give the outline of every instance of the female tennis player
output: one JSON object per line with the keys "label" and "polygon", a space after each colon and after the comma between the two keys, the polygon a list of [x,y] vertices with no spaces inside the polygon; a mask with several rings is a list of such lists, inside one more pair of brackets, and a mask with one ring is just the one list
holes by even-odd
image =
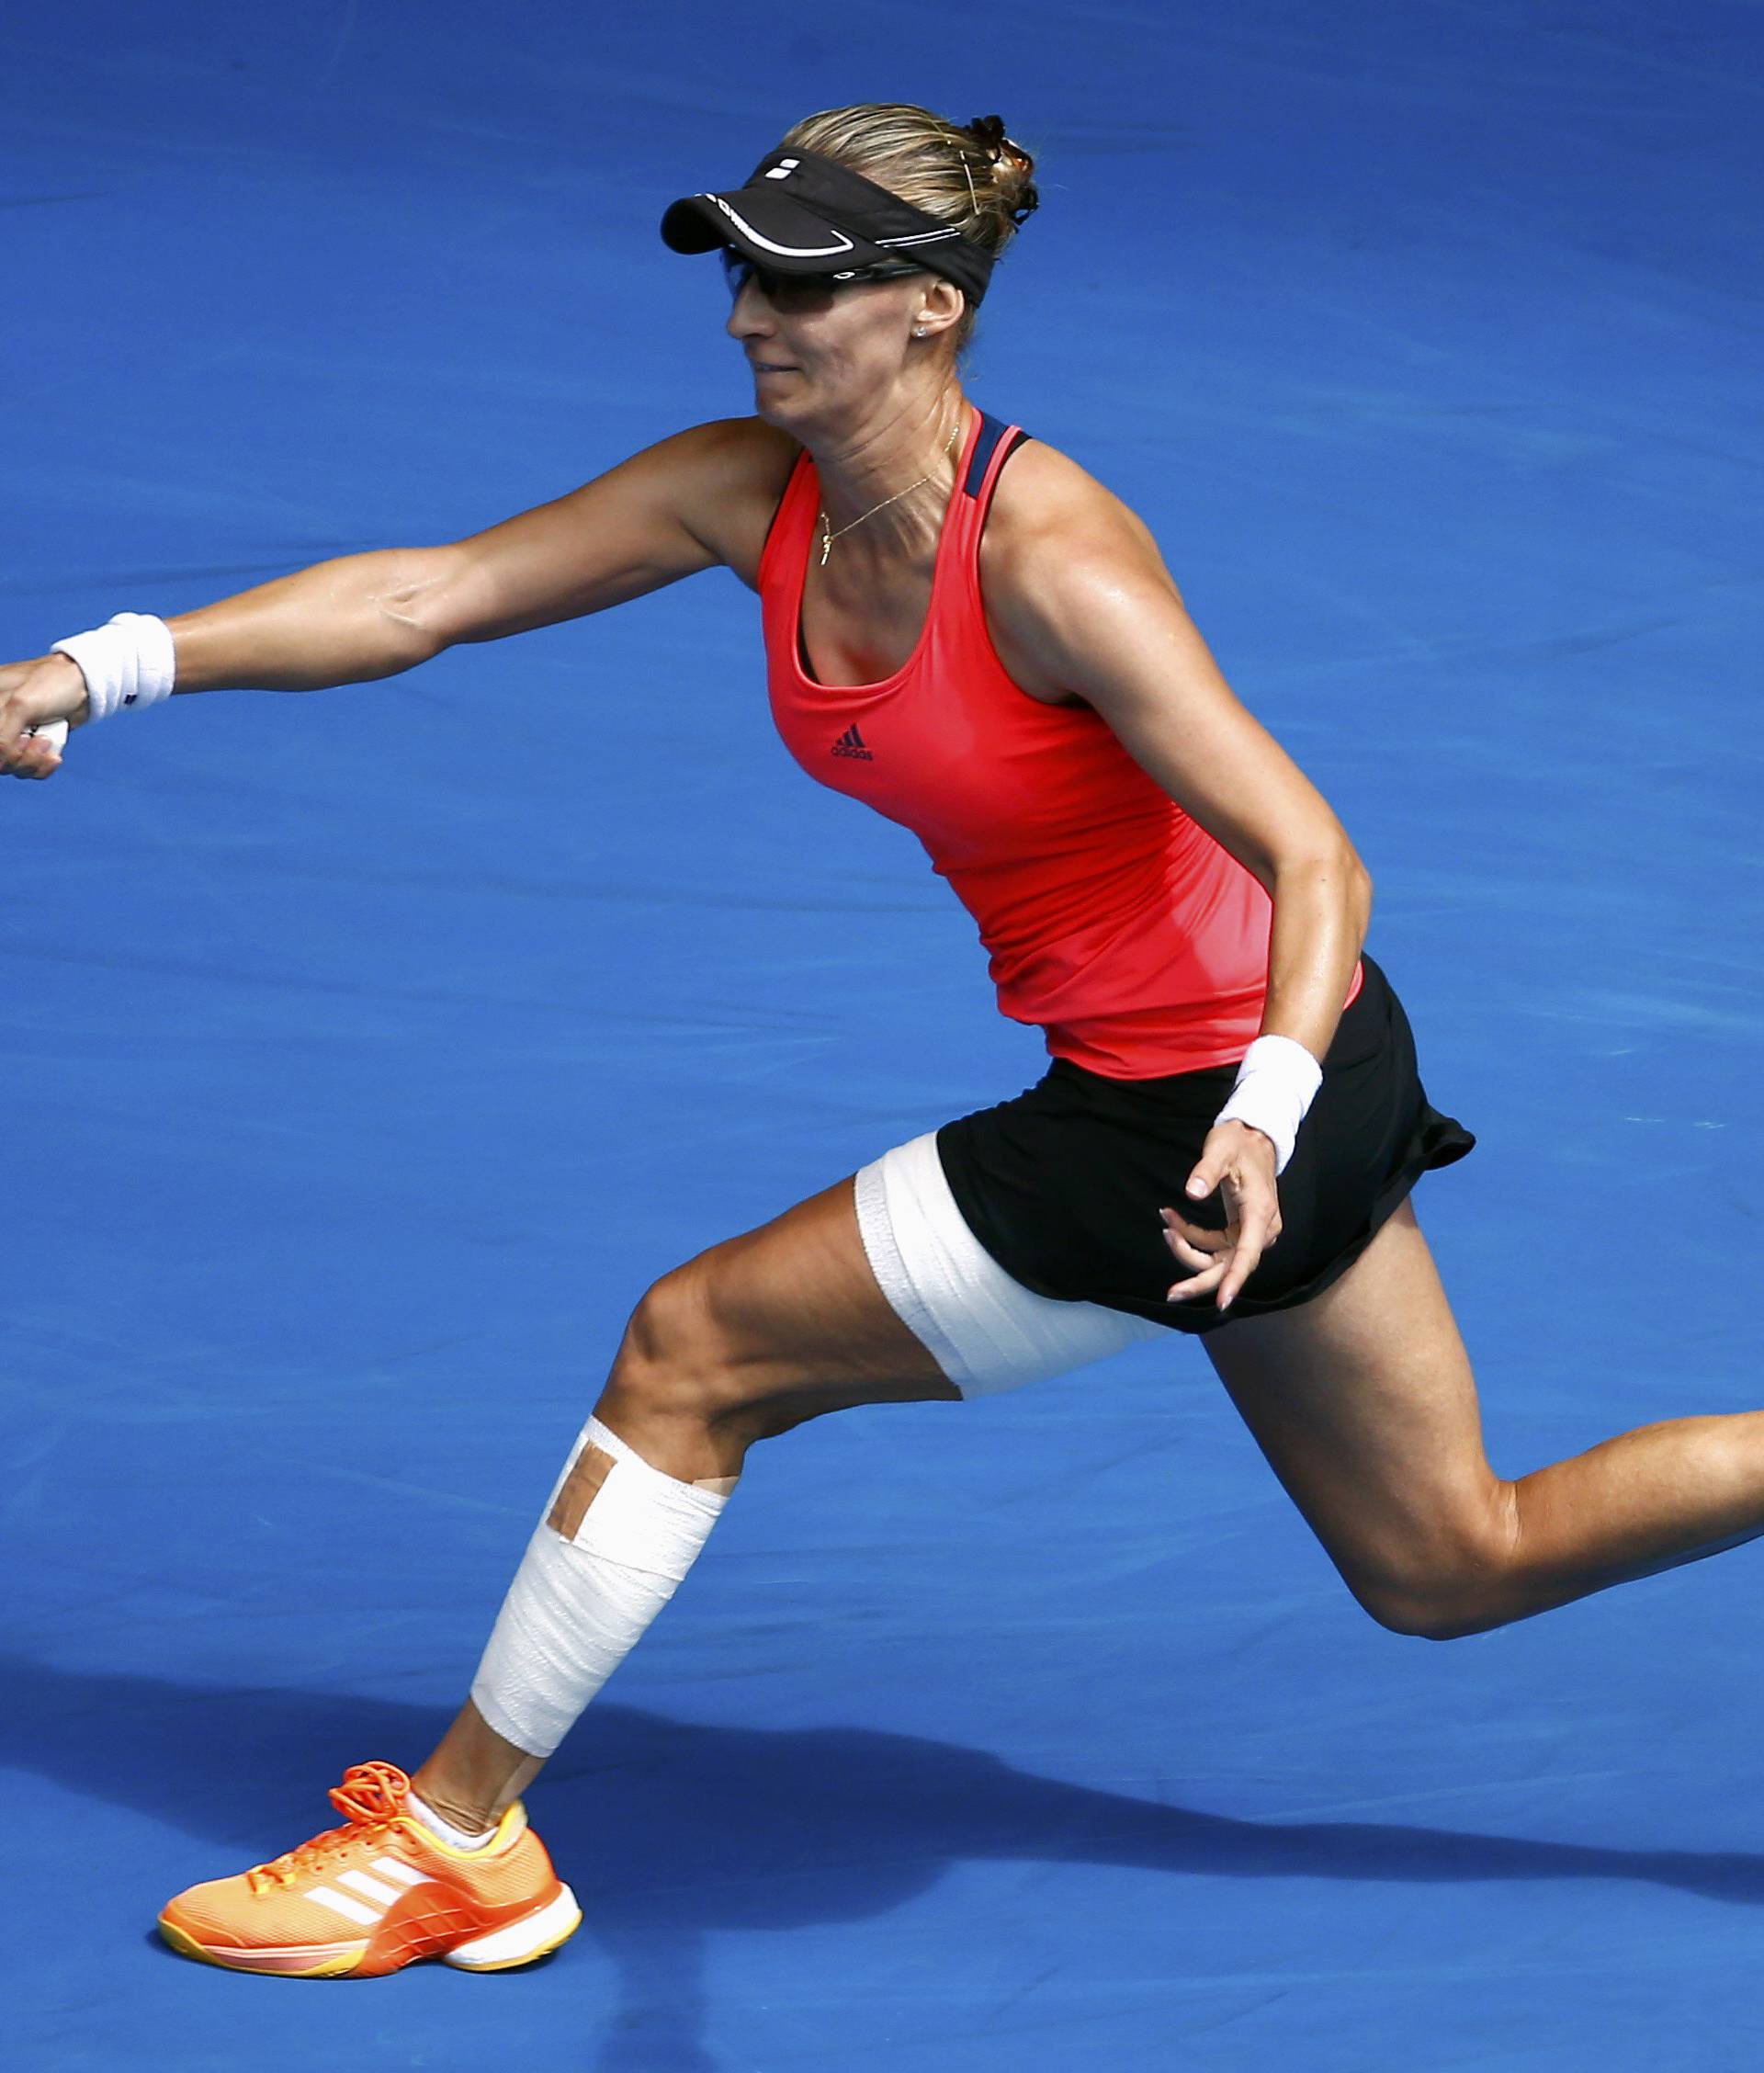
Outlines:
{"label": "female tennis player", "polygon": [[1052,1375],[1170,1331],[1196,1333],[1241,1416],[1362,1606],[1396,1632],[1442,1638],[1482,1631],[1764,1532],[1764,1414],[1656,1423],[1511,1481],[1486,1461],[1471,1370],[1409,1197],[1420,1172],[1464,1157],[1476,1139],[1426,1101],[1405,1011],[1365,942],[1370,878],[1330,806],[1227,687],[1142,520],[1074,460],[967,401],[960,365],[993,266],[1036,200],[1031,159],[990,116],[960,127],[910,105],[861,105],[797,123],[740,187],[676,200],[661,227],[674,251],[719,253],[735,296],[727,331],[751,364],[754,413],[685,428],[571,493],[451,545],[336,559],[167,621],[131,612],[0,673],[0,768],[40,778],[61,767],[51,731],[177,693],[248,686],[300,691],[394,675],[445,650],[590,614],[720,564],[760,594],[773,718],[809,775],[912,828],[979,925],[1003,1013],[1045,1030],[1051,1066],[1030,1091],[892,1149],[859,1172],[662,1275],[636,1305],[610,1377],[551,1490],[458,1716],[414,1775],[379,1759],[352,1766],[331,1796],[345,1821],[276,1859],[176,1896],[159,1920],[177,1950],[244,1971],[376,1975],[424,1957],[497,1970],[555,1949],[581,1920],[517,1796],[684,1576],[729,1500],[750,1444],[850,1405],[969,1397]]}

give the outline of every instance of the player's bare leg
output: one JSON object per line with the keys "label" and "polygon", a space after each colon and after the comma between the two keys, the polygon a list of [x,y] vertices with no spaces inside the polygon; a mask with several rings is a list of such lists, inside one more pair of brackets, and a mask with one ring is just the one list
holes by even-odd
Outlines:
{"label": "player's bare leg", "polygon": [[[720,1243],[663,1278],[648,1293],[631,1320],[594,1415],[652,1467],[683,1481],[732,1490],[751,1444],[831,1411],[866,1403],[960,1398],[931,1355],[899,1319],[876,1286],[860,1235],[850,1179],[808,1199],[760,1229]],[[413,1777],[423,1800],[465,1829],[488,1828],[537,1776],[544,1761],[497,1733],[469,1699],[437,1748]]]}
{"label": "player's bare leg", "polygon": [[1486,1631],[1618,1583],[1701,1558],[1764,1534],[1764,1411],[1687,1417],[1644,1426],[1513,1480],[1498,1476],[1486,1459],[1473,1371],[1410,1201],[1404,1200],[1350,1270],[1306,1305],[1222,1325],[1202,1342],[1241,1416],[1358,1600],[1385,1626],[1439,1639]]}

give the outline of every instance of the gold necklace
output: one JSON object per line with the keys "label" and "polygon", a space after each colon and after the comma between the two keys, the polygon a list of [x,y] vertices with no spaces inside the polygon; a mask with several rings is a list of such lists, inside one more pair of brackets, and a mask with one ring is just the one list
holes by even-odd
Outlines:
{"label": "gold necklace", "polygon": [[[823,506],[819,514],[823,535],[820,561],[820,566],[825,567],[832,543],[881,509],[932,480],[936,471],[933,470],[901,491],[884,500],[835,533],[830,532],[827,514]],[[962,428],[965,411],[959,416],[943,450],[946,458]]]}

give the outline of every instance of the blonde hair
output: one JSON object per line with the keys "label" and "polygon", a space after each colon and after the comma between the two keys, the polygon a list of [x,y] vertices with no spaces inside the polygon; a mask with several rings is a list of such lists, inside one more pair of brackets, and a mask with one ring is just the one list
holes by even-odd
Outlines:
{"label": "blonde hair", "polygon": [[[1021,224],[1038,205],[1033,154],[1007,136],[998,115],[976,118],[963,127],[914,104],[859,104],[812,114],[793,125],[781,142],[835,160],[941,221],[956,225],[965,236],[997,257],[1002,255]],[[955,352],[962,356],[973,338],[978,311],[970,300],[953,332]]]}

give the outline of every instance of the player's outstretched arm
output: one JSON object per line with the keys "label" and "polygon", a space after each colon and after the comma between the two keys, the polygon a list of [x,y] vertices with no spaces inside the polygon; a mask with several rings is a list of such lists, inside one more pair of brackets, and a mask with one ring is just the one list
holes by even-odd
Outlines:
{"label": "player's outstretched arm", "polygon": [[[662,586],[723,560],[714,541],[715,516],[741,466],[745,420],[722,420],[689,428],[639,452],[574,492],[461,540],[436,547],[383,549],[327,561],[142,629],[169,629],[168,676],[175,693],[235,688],[304,691],[382,678],[407,671],[457,642],[488,640],[587,614]],[[63,727],[85,725],[94,715],[85,664],[62,652],[0,666],[0,774],[42,778],[59,767]],[[125,629],[105,629],[105,651],[122,640]]]}

